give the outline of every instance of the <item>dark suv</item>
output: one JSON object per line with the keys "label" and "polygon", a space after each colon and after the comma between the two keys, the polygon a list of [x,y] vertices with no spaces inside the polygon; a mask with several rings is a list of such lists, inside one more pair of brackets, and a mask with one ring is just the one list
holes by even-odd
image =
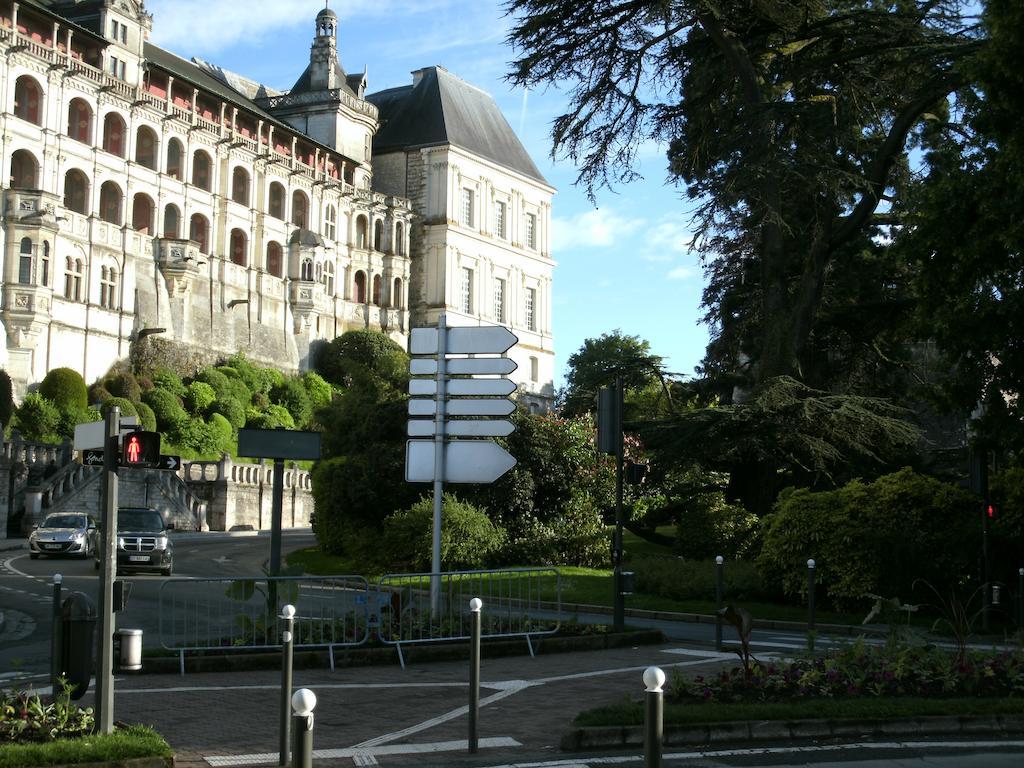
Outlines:
{"label": "dark suv", "polygon": [[[117,552],[117,566],[119,571],[136,570],[157,571],[166,576],[170,576],[173,569],[173,545],[167,534],[174,526],[166,523],[160,513],[156,509],[127,507],[118,509]],[[100,566],[98,546],[95,564],[97,570]]]}

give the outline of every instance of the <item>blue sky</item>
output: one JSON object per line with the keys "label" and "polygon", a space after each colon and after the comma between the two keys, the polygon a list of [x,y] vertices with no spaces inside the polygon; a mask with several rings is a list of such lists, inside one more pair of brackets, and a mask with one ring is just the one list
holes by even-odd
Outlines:
{"label": "blue sky", "polygon": [[[556,261],[553,315],[556,355],[556,386],[562,385],[567,358],[587,339],[616,329],[647,339],[672,371],[690,374],[703,355],[708,333],[699,322],[702,273],[698,258],[688,250],[689,207],[678,190],[665,184],[664,152],[653,144],[640,149],[640,169],[646,180],[598,193],[596,208],[573,182],[577,174],[570,161],[551,161],[549,131],[552,119],[565,110],[566,96],[557,90],[515,91],[503,80],[515,53],[504,43],[512,22],[503,16],[501,0],[332,0],[331,6],[340,18],[339,49],[342,66],[349,72],[367,70],[370,92],[411,83],[411,70],[438,64],[492,94],[550,184],[558,189],[553,202],[553,255]],[[289,89],[307,64],[316,13],[323,7],[323,0],[149,0],[145,6],[154,16],[153,42],[185,58],[197,56],[278,89]]]}

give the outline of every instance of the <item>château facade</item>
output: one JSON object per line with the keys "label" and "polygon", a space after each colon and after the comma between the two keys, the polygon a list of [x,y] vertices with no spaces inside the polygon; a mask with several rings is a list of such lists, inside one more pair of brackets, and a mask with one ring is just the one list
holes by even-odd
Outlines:
{"label": "ch\u00e2teau facade", "polygon": [[[405,346],[410,326],[430,324],[445,310],[451,324],[500,321],[520,336],[518,383],[531,406],[543,408],[552,398],[553,352],[550,328],[551,259],[547,248],[552,190],[538,173],[478,152],[482,137],[422,136],[402,130],[399,142],[379,145],[388,132],[386,100],[366,95],[366,74],[345,74],[337,52],[338,18],[327,8],[317,14],[309,64],[289,92],[279,92],[195,58],[188,62],[147,41],[154,20],[136,0],[0,0],[0,186],[2,190],[0,333],[0,365],[10,374],[19,397],[55,367],[72,367],[90,382],[127,355],[141,331],[159,329],[160,337],[211,356],[243,351],[257,361],[291,371],[309,367],[311,347],[353,328],[378,328]],[[528,165],[533,166],[490,97],[478,91],[485,127],[497,116]],[[424,158],[400,181],[382,150]],[[499,279],[505,281],[500,299],[494,293]]]}

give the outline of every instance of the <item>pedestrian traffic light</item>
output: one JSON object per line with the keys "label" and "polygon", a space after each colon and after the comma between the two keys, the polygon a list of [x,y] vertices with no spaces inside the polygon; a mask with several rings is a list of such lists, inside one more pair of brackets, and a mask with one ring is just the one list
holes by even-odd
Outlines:
{"label": "pedestrian traffic light", "polygon": [[987,516],[990,520],[996,517],[997,510],[994,504],[988,503],[986,506],[986,512]]}
{"label": "pedestrian traffic light", "polygon": [[135,431],[126,434],[123,439],[122,448],[122,464],[126,466],[145,467],[157,466],[160,460],[160,436],[159,432]]}

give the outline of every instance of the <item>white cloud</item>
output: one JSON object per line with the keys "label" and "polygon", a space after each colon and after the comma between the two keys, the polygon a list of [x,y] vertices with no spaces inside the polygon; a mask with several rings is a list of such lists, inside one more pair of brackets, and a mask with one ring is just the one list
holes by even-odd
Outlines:
{"label": "white cloud", "polygon": [[680,265],[672,269],[666,274],[666,278],[672,280],[684,280],[694,276],[694,269]]}
{"label": "white cloud", "polygon": [[619,244],[626,245],[625,238],[645,223],[642,219],[624,217],[607,208],[586,211],[567,219],[555,216],[552,220],[552,239],[554,254],[579,248],[608,248]]}

